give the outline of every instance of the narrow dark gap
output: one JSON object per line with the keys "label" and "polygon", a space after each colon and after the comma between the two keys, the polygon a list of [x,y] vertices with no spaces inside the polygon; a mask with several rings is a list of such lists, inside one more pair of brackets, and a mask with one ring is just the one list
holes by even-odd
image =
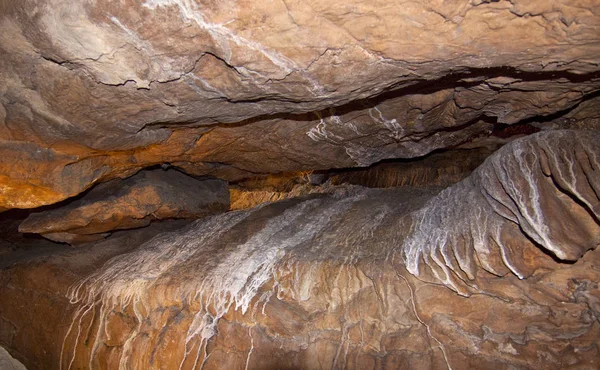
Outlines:
{"label": "narrow dark gap", "polygon": [[[365,109],[372,108],[386,101],[407,95],[420,94],[430,94],[450,88],[469,88],[482,84],[485,80],[500,77],[507,77],[529,82],[564,79],[571,83],[577,83],[590,82],[600,78],[600,72],[592,72],[584,74],[576,74],[565,71],[532,72],[522,71],[508,67],[495,67],[493,68],[481,68],[455,72],[436,79],[419,81],[411,83],[407,86],[402,82],[387,87],[387,90],[378,94],[364,98],[341,104],[333,104],[329,107],[318,110],[310,110],[298,112],[298,106],[304,102],[287,101],[296,105],[286,106],[289,112],[282,112],[260,115],[236,122],[224,122],[206,126],[213,127],[238,127],[261,121],[281,119],[296,121],[313,121],[317,115],[325,119],[333,115],[332,110],[338,116]],[[156,122],[146,125],[145,128],[165,128],[175,124],[191,124],[190,127],[194,127],[193,122]],[[232,100],[233,103],[241,104],[246,103],[256,103],[264,101],[282,101],[277,99],[265,97],[249,100]],[[552,119],[553,114],[542,118],[533,117],[527,122],[544,122]],[[582,102],[600,95],[600,90],[584,95]],[[561,116],[574,108],[572,107],[555,115]]]}

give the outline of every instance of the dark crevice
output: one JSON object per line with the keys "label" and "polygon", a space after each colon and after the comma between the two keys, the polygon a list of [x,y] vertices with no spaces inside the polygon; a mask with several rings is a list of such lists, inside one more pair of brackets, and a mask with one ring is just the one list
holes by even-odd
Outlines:
{"label": "dark crevice", "polygon": [[517,135],[527,135],[539,132],[542,129],[523,122],[511,125],[504,124],[496,122],[494,125],[493,130],[491,136],[497,137],[505,139]]}
{"label": "dark crevice", "polygon": [[[250,99],[214,98],[237,104],[253,104],[270,101],[294,104],[294,107],[286,106],[292,112],[282,112],[260,115],[236,122],[219,122],[211,124],[204,124],[198,122],[198,126],[223,127],[237,127],[267,120],[286,120],[303,122],[315,120],[319,116],[325,119],[335,115],[340,116],[357,111],[372,108],[386,101],[409,95],[425,95],[452,88],[468,89],[482,84],[485,80],[500,77],[509,77],[524,82],[549,81],[563,79],[570,83],[598,82],[599,90],[583,95],[580,102],[569,108],[546,116],[528,118],[522,122],[529,123],[550,121],[571,111],[581,102],[600,96],[600,72],[595,72],[584,74],[576,74],[565,71],[537,72],[524,72],[510,67],[497,67],[493,68],[483,68],[449,74],[439,79],[414,82],[401,81],[388,87],[387,91],[380,94],[338,105],[334,104],[320,110],[310,110],[302,112],[300,105],[319,101],[303,101],[277,96],[258,97]],[[143,129],[151,129],[155,127],[168,127],[178,126],[170,121],[160,121],[145,125]]]}
{"label": "dark crevice", "polygon": [[[484,80],[502,77],[507,77],[519,80],[518,82],[531,82],[564,79],[571,83],[580,83],[600,79],[600,72],[592,72],[584,74],[577,74],[566,71],[531,72],[521,71],[515,68],[507,67],[491,67],[472,69],[448,74],[438,79],[425,79],[414,82],[400,81],[389,86],[385,92],[337,106],[333,105],[336,111],[344,111],[344,108],[365,101],[378,105],[384,101],[405,95],[420,94],[429,94],[442,90],[455,87],[463,87],[467,88],[481,84]],[[267,100],[296,103],[317,102],[321,100],[298,100],[277,96],[267,97],[248,99],[236,99],[228,98],[225,100],[235,103],[254,103]]]}
{"label": "dark crevice", "polygon": [[546,123],[557,120],[561,118],[574,110],[578,107],[583,103],[590,100],[595,98],[600,97],[600,85],[599,89],[595,91],[582,96],[581,100],[580,100],[573,106],[563,110],[558,111],[554,113],[542,116],[536,116],[522,120],[518,123],[523,124]]}

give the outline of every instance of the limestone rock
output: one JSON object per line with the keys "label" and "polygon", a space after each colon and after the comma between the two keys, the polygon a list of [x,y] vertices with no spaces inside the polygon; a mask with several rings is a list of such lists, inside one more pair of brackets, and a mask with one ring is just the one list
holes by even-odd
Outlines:
{"label": "limestone rock", "polygon": [[480,289],[476,281],[479,268],[499,277],[511,272],[521,279],[533,275],[537,269],[548,267],[540,262],[546,259],[540,249],[561,261],[576,261],[588,251],[600,245],[600,152],[600,131],[557,131],[537,134],[518,140],[502,148],[492,155],[467,179],[443,191],[412,217],[414,226],[404,242],[402,252],[403,263],[410,272],[422,278],[430,277],[465,294],[464,283],[476,292]]}
{"label": "limestone rock", "polygon": [[266,202],[272,202],[304,195],[321,193],[339,196],[355,194],[358,188],[351,185],[357,185],[378,188],[401,187],[439,187],[444,188],[465,178],[495,150],[507,141],[499,140],[488,144],[489,147],[479,147],[467,150],[455,150],[439,153],[434,153],[424,158],[391,161],[377,164],[364,169],[356,168],[328,171],[311,171],[295,173],[285,173],[251,178],[233,183],[230,187],[231,209],[235,210],[251,208]]}
{"label": "limestone rock", "polygon": [[142,171],[126,180],[104,183],[97,186],[77,200],[53,209],[30,214],[19,226],[19,231],[27,233],[38,233],[51,240],[73,244],[79,244],[104,239],[111,231],[144,227],[154,220],[187,218],[193,219],[229,210],[229,196],[226,183],[219,180],[198,180],[174,170],[159,170]]}
{"label": "limestone rock", "polygon": [[[0,209],[40,207],[75,196],[98,182],[129,176],[142,168],[162,163],[172,163],[193,174],[214,176],[229,180],[260,174],[368,165],[387,158],[412,158],[489,134],[495,122],[509,124],[566,114],[581,102],[590,100],[599,89],[599,5],[593,0],[434,1],[296,1],[208,2],[172,0],[62,2],[57,0],[3,1],[0,5],[0,136]],[[583,120],[594,112],[583,113]]]}
{"label": "limestone rock", "polygon": [[15,359],[2,347],[0,347],[0,369],[7,370],[27,370],[24,365],[19,362],[19,361]]}
{"label": "limestone rock", "polygon": [[[84,256],[104,249],[90,246],[41,262],[13,267],[0,275],[0,316],[14,328],[12,342],[36,367],[95,368],[263,369],[268,368],[369,368],[536,369],[595,368],[600,355],[599,340],[600,224],[598,220],[598,132],[587,131],[547,131],[516,140],[487,159],[469,178],[441,192],[427,188],[367,189],[343,197],[316,194],[198,220],[176,233],[164,233],[125,253],[116,249],[104,267]],[[65,316],[64,320],[31,320],[40,304],[25,312],[13,308],[32,299],[51,306],[49,317]],[[539,220],[561,213],[561,219],[540,228]],[[416,236],[432,231],[430,238]]]}

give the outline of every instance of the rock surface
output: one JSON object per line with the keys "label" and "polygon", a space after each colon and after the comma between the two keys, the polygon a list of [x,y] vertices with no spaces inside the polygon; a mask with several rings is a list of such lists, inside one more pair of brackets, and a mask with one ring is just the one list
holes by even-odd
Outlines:
{"label": "rock surface", "polygon": [[212,214],[223,212],[229,210],[229,194],[227,184],[219,180],[197,180],[178,171],[157,169],[157,170],[142,171],[135,175],[122,181],[117,180],[98,185],[78,199],[54,209],[31,213],[19,226],[19,231],[25,233],[37,233],[53,241],[77,244],[103,239],[113,231],[118,230],[145,227],[155,220],[174,219],[196,219]]}
{"label": "rock surface", "polygon": [[2,347],[0,347],[0,369],[7,370],[28,370],[19,361],[15,359]]}
{"label": "rock surface", "polygon": [[487,148],[481,148],[466,150],[455,150],[432,154],[424,158],[386,162],[371,166],[365,169],[355,168],[330,171],[311,171],[295,173],[285,173],[252,178],[236,182],[230,185],[231,210],[237,210],[250,208],[267,202],[272,202],[296,197],[309,194],[337,194],[337,196],[354,194],[358,188],[351,186],[356,185],[373,188],[408,187],[447,187],[465,178],[495,150],[507,141],[497,140],[494,146],[491,142]]}
{"label": "rock surface", "polygon": [[[0,0],[0,343],[31,369],[508,369],[600,369],[600,32],[600,2],[593,0],[334,0],[328,1],[206,0]],[[18,229],[24,231],[81,246],[73,249]]]}
{"label": "rock surface", "polygon": [[465,283],[475,292],[479,291],[476,270],[482,269],[494,275],[501,276],[511,273],[522,279],[531,276],[540,268],[547,268],[541,261],[548,259],[544,252],[563,262],[576,262],[589,250],[596,248],[600,242],[600,131],[557,131],[533,135],[505,146],[495,153],[467,179],[444,190],[419,211],[411,215],[413,227],[403,244],[402,259],[409,272],[425,280],[427,275],[464,294],[470,295],[460,286]]}
{"label": "rock surface", "polygon": [[[592,131],[542,132],[513,142],[487,159],[470,177],[442,191],[427,189],[366,189],[344,196],[312,195],[206,218],[175,232],[161,234],[137,248],[116,242],[112,250],[90,246],[40,262],[14,266],[0,274],[0,322],[12,337],[1,342],[28,355],[26,365],[37,369],[62,364],[62,368],[159,368],[204,369],[336,368],[569,369],[596,368],[600,360],[600,288],[600,224],[598,214],[600,182],[600,133]],[[46,304],[51,307],[47,316],[57,320],[30,320]],[[28,311],[14,308],[32,301],[40,303]],[[125,253],[116,246],[131,248]]]}
{"label": "rock surface", "polygon": [[[253,174],[368,165],[386,158],[411,158],[490,134],[494,122],[513,124],[533,119],[549,125],[547,119],[566,114],[584,100],[597,102],[600,85],[600,7],[595,0],[428,1],[279,1],[224,1],[154,0],[66,2],[58,0],[4,1],[0,4],[0,194],[0,209],[40,207],[77,195],[95,183],[130,176],[141,168],[170,162],[190,173],[236,180]],[[598,115],[596,111],[580,110],[582,121]]]}

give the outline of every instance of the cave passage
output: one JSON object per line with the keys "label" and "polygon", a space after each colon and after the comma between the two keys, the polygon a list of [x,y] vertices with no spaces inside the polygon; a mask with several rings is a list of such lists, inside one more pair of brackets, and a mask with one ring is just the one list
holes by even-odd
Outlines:
{"label": "cave passage", "polygon": [[497,0],[243,1],[162,0],[0,1],[0,369],[36,370],[117,369],[229,370],[404,369],[596,369],[600,367],[600,36],[600,6],[594,1]]}

